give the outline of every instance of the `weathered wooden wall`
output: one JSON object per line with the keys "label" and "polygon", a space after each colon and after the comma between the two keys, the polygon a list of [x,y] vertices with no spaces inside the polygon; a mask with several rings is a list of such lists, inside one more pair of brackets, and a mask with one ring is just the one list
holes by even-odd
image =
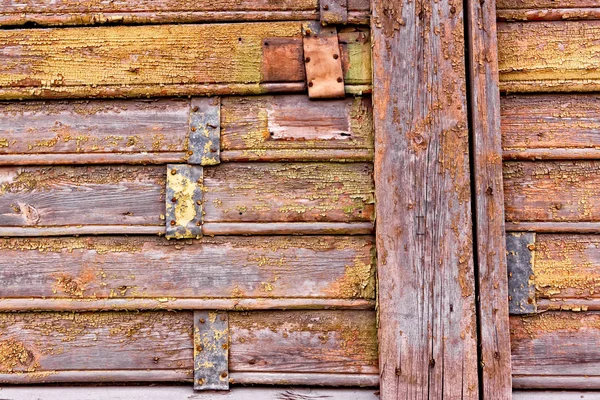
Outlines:
{"label": "weathered wooden wall", "polygon": [[[507,230],[536,232],[534,239],[528,246],[533,274],[520,283],[533,287],[537,314],[511,316],[513,384],[516,389],[600,389],[600,379],[596,370],[600,355],[594,352],[600,331],[596,290],[600,262],[598,236],[600,229],[596,188],[600,173],[598,166],[598,123],[596,110],[600,107],[600,100],[597,95],[600,63],[596,46],[600,9],[596,1],[578,0],[498,0],[498,18],[504,21],[498,25],[500,88],[507,93],[502,99],[501,116]],[[523,392],[514,398],[572,398],[565,394],[550,392],[536,395]]]}

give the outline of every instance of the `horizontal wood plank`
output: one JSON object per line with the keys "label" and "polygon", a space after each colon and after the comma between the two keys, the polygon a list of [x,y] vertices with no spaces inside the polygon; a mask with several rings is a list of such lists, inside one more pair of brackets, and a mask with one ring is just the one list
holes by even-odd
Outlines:
{"label": "horizontal wood plank", "polygon": [[587,391],[583,392],[567,391],[513,391],[513,400],[545,400],[549,399],[558,400],[600,400],[600,392]]}
{"label": "horizontal wood plank", "polygon": [[501,108],[501,120],[504,159],[600,159],[600,99],[597,95],[589,94],[541,94],[539,95],[512,95],[502,97]]}
{"label": "horizontal wood plank", "polygon": [[600,21],[557,21],[553,22],[505,23],[498,23],[500,89],[506,92],[552,92],[561,91],[584,92],[597,91],[600,87],[600,53],[595,39],[600,33]]}
{"label": "horizontal wood plank", "polygon": [[0,292],[1,302],[11,298],[36,299],[77,299],[82,301],[144,298],[158,300],[221,298],[297,298],[374,299],[373,238],[366,236],[338,237],[326,236],[296,237],[205,237],[199,240],[170,241],[159,237],[104,237],[28,238],[0,239],[0,279],[3,283]]}
{"label": "horizontal wood plank", "polygon": [[593,161],[520,162],[504,162],[504,180],[506,220],[510,222],[598,222],[600,218],[599,190],[600,186],[600,163]]}
{"label": "horizontal wood plank", "polygon": [[238,387],[228,392],[196,394],[190,385],[170,386],[152,385],[154,386],[115,386],[89,387],[63,386],[59,387],[51,386],[2,387],[2,394],[6,399],[17,400],[133,400],[159,399],[164,400],[188,400],[192,399],[203,400],[268,400],[325,398],[331,400],[379,400],[375,390],[370,389],[320,388],[289,387],[283,388],[252,388]]}
{"label": "horizontal wood plank", "polygon": [[[164,205],[166,168],[162,166],[85,166],[79,167],[0,167],[0,235],[5,236],[74,234],[151,233],[164,229],[165,209]],[[204,186],[204,221],[208,223],[247,223],[260,224],[256,227],[250,226],[246,232],[238,224],[231,230],[227,227],[213,227],[211,233],[240,234],[258,232],[267,223],[321,223],[320,227],[302,228],[316,234],[321,230],[325,233],[343,233],[346,228],[327,223],[372,223],[374,209],[372,166],[364,163],[333,164],[321,163],[285,164],[273,163],[228,163],[205,169]],[[364,225],[357,228],[348,227],[351,233],[366,233]],[[294,228],[288,228],[281,233],[294,233]]]}
{"label": "horizontal wood plank", "polygon": [[[180,0],[143,1],[127,0],[116,3],[94,0],[84,3],[73,0],[63,0],[57,1],[47,0],[37,1],[27,0],[19,2],[4,0],[0,2],[0,25],[10,25],[14,26],[27,24],[50,25],[86,25],[123,23],[127,24],[138,23],[177,23],[231,21],[306,20],[319,18],[319,0],[245,0],[241,1],[229,0],[218,2],[204,0],[191,3]],[[369,0],[348,0],[349,23],[368,23],[369,9]]]}
{"label": "horizontal wood plank", "polygon": [[594,312],[577,313],[569,312],[548,312],[534,316],[511,317],[511,338],[513,381],[516,388],[559,388],[572,389],[594,387],[598,388],[599,379],[600,355],[597,344],[600,339],[600,313]]}
{"label": "horizontal wood plank", "polygon": [[573,20],[600,19],[600,7],[597,1],[593,0],[499,0],[496,2],[497,8],[497,16],[500,21],[546,21]]}
{"label": "horizontal wood plank", "polygon": [[[182,99],[157,99],[151,100],[113,100],[8,102],[0,103],[0,153],[3,165],[57,164],[168,163],[187,162],[188,156],[190,101]],[[221,120],[223,161],[283,161],[336,160],[367,161],[373,158],[372,113],[369,98],[350,98],[342,100],[313,102],[305,95],[230,97],[223,98],[221,108]]]}
{"label": "horizontal wood plank", "polygon": [[[0,99],[108,97],[137,97],[226,94],[259,94],[271,91],[302,91],[306,90],[301,34],[303,22],[274,22],[267,23],[183,25],[119,26],[85,28],[33,29],[14,29],[0,31],[0,45],[4,50],[0,57]],[[346,84],[357,88],[348,90],[353,93],[367,90],[370,82],[368,32],[365,28],[344,30],[340,46]],[[270,71],[278,71],[275,81]],[[362,35],[360,40],[351,40],[358,35]]]}
{"label": "horizontal wood plank", "polygon": [[[182,376],[182,381],[189,381],[192,368],[192,314],[188,312],[150,312],[130,313],[107,312],[99,313],[0,313],[0,381],[52,382],[55,374],[59,380],[62,373],[75,371],[80,375],[88,374],[88,383],[100,378],[96,371],[111,370],[113,381],[120,381],[115,372],[124,371],[123,378],[132,382],[137,374],[141,381],[145,377],[160,381],[160,375],[152,372],[160,371],[169,377],[176,373]],[[370,311],[289,311],[285,312],[254,312],[230,313],[230,372],[345,373],[350,380],[354,374],[377,374],[377,353],[375,313]],[[277,346],[269,346],[276,338]]]}

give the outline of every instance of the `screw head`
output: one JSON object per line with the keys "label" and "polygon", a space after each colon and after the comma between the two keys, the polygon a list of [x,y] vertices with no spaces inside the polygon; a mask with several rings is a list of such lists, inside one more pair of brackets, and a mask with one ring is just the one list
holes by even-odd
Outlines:
{"label": "screw head", "polygon": [[323,7],[324,10],[328,10],[329,9],[329,5],[325,4]]}
{"label": "screw head", "polygon": [[339,55],[338,54],[334,54],[333,57],[334,59],[338,59],[339,57]]}
{"label": "screw head", "polygon": [[313,82],[309,82],[308,85],[309,87],[313,87],[314,83],[313,85]]}
{"label": "screw head", "polygon": [[308,63],[312,60],[311,59],[310,57],[306,57],[305,60],[306,63]]}
{"label": "screw head", "polygon": [[200,109],[199,108],[198,106],[194,106],[192,109],[193,112],[196,112]]}
{"label": "screw head", "polygon": [[172,225],[172,226],[176,225],[176,221],[172,220],[171,222],[170,220],[170,225]]}
{"label": "screw head", "polygon": [[343,82],[343,80],[340,76],[339,78],[338,76],[337,81],[339,83]]}
{"label": "screw head", "polygon": [[178,202],[176,201],[178,200],[174,197],[170,200],[174,203]]}
{"label": "screw head", "polygon": [[177,170],[176,169],[172,169],[171,172],[172,175],[176,175],[177,174]]}

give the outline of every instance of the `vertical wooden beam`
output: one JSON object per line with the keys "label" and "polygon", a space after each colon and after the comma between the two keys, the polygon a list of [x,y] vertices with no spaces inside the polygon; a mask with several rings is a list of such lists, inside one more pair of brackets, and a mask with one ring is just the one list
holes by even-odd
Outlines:
{"label": "vertical wooden beam", "polygon": [[379,293],[379,332],[381,389],[382,399],[478,399],[477,337],[469,161],[469,146],[462,1],[417,0],[411,1],[372,0],[374,79],[375,164]]}
{"label": "vertical wooden beam", "polygon": [[496,0],[466,1],[467,37],[467,56],[469,83],[472,147],[474,191],[475,235],[479,292],[478,313],[482,399],[504,400],[512,397],[507,273],[504,221],[504,202],[502,176],[502,156],[500,122],[500,104],[496,26]]}

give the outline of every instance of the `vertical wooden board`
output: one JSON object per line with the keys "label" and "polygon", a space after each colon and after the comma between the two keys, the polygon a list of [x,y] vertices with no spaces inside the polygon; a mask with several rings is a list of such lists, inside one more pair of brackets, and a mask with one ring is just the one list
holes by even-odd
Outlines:
{"label": "vertical wooden board", "polygon": [[97,167],[0,167],[0,226],[9,227],[42,227],[47,226],[116,225],[165,225],[159,216],[164,215],[165,168],[150,166],[141,167],[107,166]]}
{"label": "vertical wooden board", "polygon": [[375,174],[376,178],[379,303],[379,328],[382,399],[417,398],[478,398],[477,339],[470,198],[469,153],[462,3],[432,1],[405,3],[374,0],[372,21],[374,73]]}
{"label": "vertical wooden board", "polygon": [[597,91],[600,83],[600,53],[595,40],[600,31],[600,21],[556,21],[554,22],[508,23],[498,23],[500,85],[502,91],[517,92],[574,91],[572,92]]}
{"label": "vertical wooden board", "polygon": [[88,301],[102,299],[155,299],[158,307],[164,299],[249,298],[304,298],[315,299],[356,298],[373,299],[375,290],[374,239],[368,236],[318,236],[296,237],[285,236],[219,237],[196,240],[169,241],[163,238],[150,236],[99,236],[101,237],[15,238],[0,239],[0,299],[47,299],[48,307],[52,307],[52,300],[62,299]]}
{"label": "vertical wooden board", "polygon": [[376,374],[378,370],[377,365],[378,358],[376,321],[374,312],[364,311],[285,311],[276,313],[259,312],[229,313],[231,337],[230,372],[300,372],[313,373],[326,372]]}
{"label": "vertical wooden board", "polygon": [[38,373],[40,378],[48,377],[53,371],[68,370],[100,370],[193,369],[192,314],[185,312],[152,312],[130,313],[107,312],[105,313],[0,313],[0,372],[4,374],[21,372]]}
{"label": "vertical wooden board", "polygon": [[204,183],[205,187],[204,200],[204,222],[315,222],[324,221],[337,222],[372,221],[374,212],[373,185],[372,168],[370,164],[360,163],[343,164],[309,163],[271,163],[226,163],[205,170]]}
{"label": "vertical wooden board", "polygon": [[599,186],[600,180],[600,164],[595,161],[558,161],[554,162],[504,162],[504,181],[506,220],[513,222],[539,221],[560,222],[565,221],[588,222],[600,220]]}
{"label": "vertical wooden board", "polygon": [[531,376],[545,377],[548,384],[555,378],[568,376],[580,378],[598,376],[600,365],[600,355],[597,344],[600,339],[600,314],[593,312],[580,313],[566,312],[548,312],[528,317],[515,316],[511,317],[511,334],[513,374],[520,377]]}
{"label": "vertical wooden board", "polygon": [[354,159],[365,157],[372,160],[373,142],[372,111],[370,98],[350,98],[342,100],[322,101],[317,102],[309,100],[306,95],[287,96],[241,97],[226,97],[222,99],[222,148],[225,159],[243,160],[298,159],[315,159],[331,157],[339,153],[346,159]]}
{"label": "vertical wooden board", "polygon": [[495,1],[480,2],[467,1],[467,27],[468,49],[467,62],[469,71],[470,101],[470,117],[471,123],[473,171],[471,176],[474,181],[475,242],[477,251],[478,315],[481,378],[480,383],[482,399],[510,399],[512,390],[510,356],[510,340],[507,299],[508,295],[506,250],[504,228],[504,200],[502,178],[502,158],[500,116],[500,96],[498,86],[498,72]]}

